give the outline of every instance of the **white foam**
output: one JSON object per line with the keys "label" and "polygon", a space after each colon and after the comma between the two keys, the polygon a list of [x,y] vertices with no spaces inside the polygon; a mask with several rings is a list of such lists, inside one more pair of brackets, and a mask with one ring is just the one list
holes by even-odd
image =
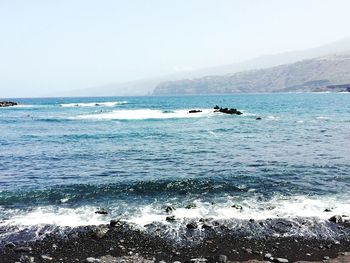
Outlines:
{"label": "white foam", "polygon": [[[276,197],[271,200],[263,202],[253,198],[240,201],[234,197],[226,196],[224,202],[211,203],[198,200],[194,201],[196,207],[192,209],[177,206],[172,213],[179,222],[190,219],[208,218],[219,220],[248,220],[252,218],[256,220],[263,220],[269,218],[284,218],[291,219],[303,217],[304,218],[318,218],[320,221],[329,219],[332,215],[345,215],[350,218],[350,198],[312,198],[305,196],[283,197]],[[170,215],[164,211],[164,204],[155,203],[132,208],[126,211],[119,211],[118,204],[114,206],[111,202],[108,207],[109,211],[108,215],[94,214],[98,207],[88,206],[83,206],[76,208],[65,208],[53,206],[44,207],[40,207],[28,212],[13,211],[4,219],[0,222],[0,226],[37,226],[50,225],[75,227],[79,226],[104,224],[108,223],[110,219],[117,218],[113,215],[119,215],[118,218],[122,215],[121,219],[138,225],[141,227],[150,223],[159,222],[167,224],[166,217]],[[237,209],[231,206],[235,204],[242,206],[242,209]],[[331,209],[331,212],[325,212],[325,209]]]}
{"label": "white foam", "polygon": [[9,219],[0,222],[0,226],[25,226],[48,225],[67,226],[71,227],[75,227],[85,225],[98,225],[104,223],[106,223],[104,219],[103,215],[95,214],[97,208],[88,206],[83,206],[75,209],[71,208],[62,208],[50,206],[46,207],[40,207],[26,213],[22,213],[18,211],[12,214]]}
{"label": "white foam", "polygon": [[[325,220],[336,214],[350,216],[350,201],[346,201],[339,202],[339,200],[330,198],[316,199],[303,196],[294,196],[296,197],[285,198],[281,197],[265,202],[259,202],[254,199],[247,199],[242,202],[236,202],[235,198],[229,197],[227,202],[214,204],[207,202],[196,201],[196,208],[190,209],[182,208],[178,208],[171,213],[179,220],[186,219],[211,218],[217,220],[226,220],[233,219],[248,220],[252,218],[256,220],[263,220],[269,218],[297,218],[301,217],[314,218],[318,218],[321,220]],[[127,221],[141,225],[145,225],[154,222],[162,222],[166,223],[166,217],[158,207],[146,206],[140,210],[140,213],[132,217]],[[241,205],[244,209],[236,209],[231,206],[235,204]],[[325,209],[331,209],[333,212],[325,212]]]}
{"label": "white foam", "polygon": [[266,117],[268,118],[266,119],[271,120],[279,120],[279,117],[271,115]]}
{"label": "white foam", "polygon": [[97,106],[104,107],[113,107],[119,105],[123,105],[129,103],[126,101],[115,101],[113,102],[98,102],[80,103],[70,103],[60,104],[60,106],[65,107],[99,107]]}
{"label": "white foam", "polygon": [[189,110],[178,110],[167,112],[161,110],[147,109],[138,109],[134,110],[115,110],[110,112],[104,113],[95,114],[81,115],[73,118],[76,119],[85,119],[108,120],[131,120],[154,119],[162,119],[183,118],[190,118],[207,117],[213,115],[214,113],[212,109],[202,109],[202,112],[196,113],[189,113]]}

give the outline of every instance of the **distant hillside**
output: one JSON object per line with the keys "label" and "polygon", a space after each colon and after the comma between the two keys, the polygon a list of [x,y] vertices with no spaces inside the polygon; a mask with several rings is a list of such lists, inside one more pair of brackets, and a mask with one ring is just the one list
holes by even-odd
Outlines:
{"label": "distant hillside", "polygon": [[180,80],[160,83],[154,90],[153,95],[175,95],[198,94],[213,94],[243,92],[275,92],[298,91],[350,91],[350,52],[333,55],[325,56],[312,59],[303,60],[299,62],[264,69],[245,71],[228,75],[210,76],[199,78]]}
{"label": "distant hillside", "polygon": [[185,79],[201,78],[205,76],[232,74],[248,70],[269,68],[284,64],[292,63],[306,59],[310,59],[330,54],[340,53],[349,50],[350,44],[350,37],[310,49],[293,51],[270,55],[261,56],[250,60],[224,65],[212,67],[203,67],[205,68],[190,71],[178,72],[173,72],[172,74],[151,78],[123,83],[119,83],[101,84],[100,86],[76,90],[74,91],[62,92],[58,94],[47,94],[47,96],[112,96],[145,95],[151,94],[156,86],[161,82],[174,81]]}

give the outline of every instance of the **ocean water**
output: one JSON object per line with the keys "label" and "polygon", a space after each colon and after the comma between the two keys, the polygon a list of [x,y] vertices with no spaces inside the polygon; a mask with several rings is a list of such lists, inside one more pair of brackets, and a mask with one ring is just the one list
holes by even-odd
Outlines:
{"label": "ocean water", "polygon": [[[334,214],[350,216],[350,93],[299,93],[295,94],[241,94],[221,96],[172,97],[121,97],[18,99],[19,106],[0,109],[0,239],[7,240],[14,236],[18,239],[31,239],[38,235],[38,231],[52,227],[71,227],[108,223],[110,219],[122,219],[142,227],[153,222],[172,226],[166,220],[165,206],[170,205],[177,207],[173,213],[180,223],[190,219],[209,218],[242,222],[251,218],[258,220],[278,218],[296,219],[308,218],[321,223]],[[240,109],[245,114],[238,116],[212,112],[215,105]],[[94,214],[100,208],[108,210],[108,215]],[[188,114],[190,109],[201,109],[202,113]],[[235,203],[243,209],[234,208]],[[323,212],[328,208],[333,212]],[[259,122],[257,116],[263,117]]]}

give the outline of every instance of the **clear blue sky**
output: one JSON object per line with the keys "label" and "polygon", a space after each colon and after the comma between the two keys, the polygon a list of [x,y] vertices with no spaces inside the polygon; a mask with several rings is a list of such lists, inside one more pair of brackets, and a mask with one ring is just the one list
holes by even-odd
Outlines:
{"label": "clear blue sky", "polygon": [[171,0],[127,0],[123,1],[111,0],[62,0],[58,1],[38,0],[0,0],[0,97],[12,96],[45,95],[60,91],[92,87],[112,83],[129,81],[169,74],[179,70],[194,69],[232,63],[262,55],[300,49],[310,48],[350,36],[349,21],[350,1],[344,0]]}

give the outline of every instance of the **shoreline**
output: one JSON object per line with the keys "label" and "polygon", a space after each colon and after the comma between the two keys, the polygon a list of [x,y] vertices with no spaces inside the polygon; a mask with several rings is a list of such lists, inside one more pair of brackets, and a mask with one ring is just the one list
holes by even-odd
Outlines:
{"label": "shoreline", "polygon": [[[254,262],[293,262],[304,261],[333,262],[327,259],[333,259],[344,260],[334,262],[350,262],[350,238],[349,234],[350,227],[349,223],[332,223],[342,234],[335,239],[324,238],[316,238],[297,236],[255,236],[247,235],[244,231],[240,233],[229,228],[224,224],[215,225],[215,228],[210,226],[200,229],[191,229],[187,224],[185,233],[178,233],[186,242],[177,242],[167,237],[167,230],[157,227],[149,231],[140,230],[125,222],[112,220],[109,225],[89,226],[74,228],[70,231],[62,235],[58,233],[45,234],[41,240],[19,243],[9,242],[0,249],[0,262],[107,262],[177,262],[228,262],[232,261],[243,262],[251,260],[258,260]],[[199,258],[203,261],[194,260]],[[201,230],[201,237],[198,236]]]}

